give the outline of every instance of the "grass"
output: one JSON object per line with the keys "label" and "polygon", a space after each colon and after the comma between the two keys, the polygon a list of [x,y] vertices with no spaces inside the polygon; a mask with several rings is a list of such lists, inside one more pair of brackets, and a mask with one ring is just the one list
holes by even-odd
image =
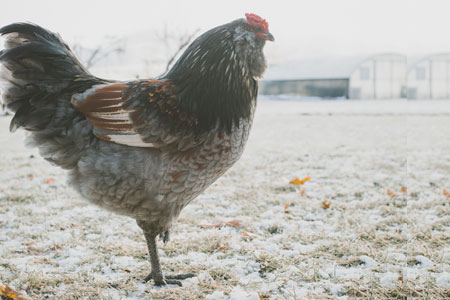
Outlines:
{"label": "grass", "polygon": [[[183,288],[174,287],[158,288],[140,281],[150,271],[143,236],[133,220],[106,212],[87,203],[63,183],[64,172],[43,162],[35,152],[23,148],[20,136],[0,131],[0,141],[6,145],[0,154],[15,158],[0,161],[0,285],[6,284],[25,291],[31,299],[210,299],[213,292],[222,292],[225,298],[241,288],[249,295],[265,299],[450,299],[450,289],[445,284],[445,272],[450,272],[449,239],[449,198],[442,195],[443,188],[450,188],[445,167],[433,172],[429,164],[439,158],[444,166],[450,159],[445,146],[430,151],[426,146],[430,134],[420,126],[447,124],[448,118],[416,116],[410,129],[401,125],[403,121],[394,116],[365,117],[361,116],[301,116],[289,115],[258,117],[247,149],[241,160],[215,184],[184,210],[171,232],[171,242],[159,245],[163,269],[168,273],[194,272],[197,276],[186,281]],[[288,184],[291,179],[311,176],[311,180],[299,187]],[[432,266],[424,266],[416,259],[419,254],[434,262]],[[416,144],[407,146],[403,138],[411,130]],[[362,254],[378,262],[373,266],[365,266]],[[240,225],[203,226],[226,223],[237,219]],[[4,129],[8,120],[2,118],[0,124]],[[55,178],[55,182],[45,184],[46,178]],[[402,185],[409,187],[406,193],[401,192]],[[387,195],[388,188],[398,196]],[[331,203],[326,209],[321,202]],[[405,154],[408,158],[406,169]]]}

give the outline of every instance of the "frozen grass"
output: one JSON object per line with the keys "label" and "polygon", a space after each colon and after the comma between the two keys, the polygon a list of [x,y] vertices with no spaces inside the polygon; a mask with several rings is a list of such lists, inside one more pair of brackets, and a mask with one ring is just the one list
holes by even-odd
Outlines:
{"label": "frozen grass", "polygon": [[[439,299],[450,298],[449,198],[442,194],[445,187],[450,192],[450,102],[354,102],[352,106],[342,102],[283,102],[261,101],[247,148],[241,160],[216,183],[184,210],[173,228],[170,243],[160,246],[163,268],[168,273],[194,272],[197,276],[184,282],[183,289],[173,286],[158,288],[140,281],[150,271],[143,236],[133,220],[108,213],[85,202],[64,184],[64,172],[47,164],[36,152],[23,147],[21,133],[12,135],[7,132],[9,117],[0,118],[1,161],[0,168],[0,285],[6,284],[27,292],[31,299],[269,299],[413,299]],[[312,177],[303,186],[297,187],[287,184],[292,178]],[[321,202],[332,203],[326,209]]]}

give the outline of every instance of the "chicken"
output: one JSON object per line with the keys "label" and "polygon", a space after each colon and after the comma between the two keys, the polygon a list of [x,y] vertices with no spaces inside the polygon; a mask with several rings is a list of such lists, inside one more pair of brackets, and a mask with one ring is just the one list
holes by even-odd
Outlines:
{"label": "chicken", "polygon": [[0,34],[6,37],[5,49],[0,54],[0,80],[3,85],[2,104],[15,114],[9,127],[12,132],[19,128],[29,131],[26,143],[38,148],[41,156],[53,164],[68,171],[68,182],[83,198],[105,209],[136,219],[138,226],[142,229],[147,243],[151,266],[151,271],[144,281],[152,279],[156,285],[181,284],[181,280],[195,275],[191,274],[164,276],[160,265],[156,242],[158,235],[167,243],[170,226],[184,207],[201,193],[237,161],[243,152],[249,133],[256,105],[257,82],[267,67],[263,52],[265,42],[274,40],[264,19],[254,14],[246,14],[246,18],[236,20],[209,30],[193,41],[168,73],[156,79],[116,82],[97,78],[86,70],[59,36],[39,26],[27,23],[11,24],[0,29]]}

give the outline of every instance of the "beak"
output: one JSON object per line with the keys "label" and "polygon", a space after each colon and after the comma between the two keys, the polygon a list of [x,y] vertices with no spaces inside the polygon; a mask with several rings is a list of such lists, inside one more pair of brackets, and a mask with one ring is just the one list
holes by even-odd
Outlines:
{"label": "beak", "polygon": [[264,37],[265,40],[272,41],[272,42],[276,40],[275,39],[273,35],[269,32],[265,34]]}

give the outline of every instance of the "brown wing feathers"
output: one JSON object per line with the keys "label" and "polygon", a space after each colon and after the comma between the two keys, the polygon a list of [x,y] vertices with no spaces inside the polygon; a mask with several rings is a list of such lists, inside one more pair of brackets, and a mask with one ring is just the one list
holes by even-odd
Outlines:
{"label": "brown wing feathers", "polygon": [[81,94],[73,95],[72,102],[75,108],[84,114],[94,128],[93,132],[98,137],[105,140],[126,145],[140,147],[162,147],[182,138],[183,134],[197,126],[198,120],[193,116],[181,111],[178,107],[175,91],[175,86],[171,83],[159,80],[146,80],[126,83],[116,83],[99,85],[95,86]]}
{"label": "brown wing feathers", "polygon": [[122,97],[127,87],[126,83],[114,83],[111,84],[95,86],[88,90],[82,94],[78,94],[73,96],[72,102],[75,108],[84,114],[89,121],[94,127],[94,134],[98,137],[102,139],[126,145],[144,147],[152,147],[152,143],[146,143],[142,141],[134,128],[131,120],[129,114],[135,111],[133,109],[129,109],[124,106],[125,99]]}
{"label": "brown wing feathers", "polygon": [[[114,84],[100,85],[95,86],[88,90],[84,93],[74,95],[72,102],[75,108],[85,114],[88,114],[92,112],[101,112],[108,108],[113,108],[119,105],[123,100],[122,95],[126,87],[126,83],[112,83]],[[114,111],[114,109],[110,109],[109,111]]]}

